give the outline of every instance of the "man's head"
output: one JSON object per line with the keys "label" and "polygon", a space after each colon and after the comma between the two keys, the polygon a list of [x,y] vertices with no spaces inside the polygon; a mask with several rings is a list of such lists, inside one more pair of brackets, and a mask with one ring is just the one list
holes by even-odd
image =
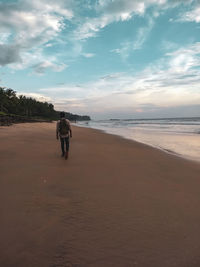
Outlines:
{"label": "man's head", "polygon": [[60,118],[65,118],[65,112],[60,112]]}

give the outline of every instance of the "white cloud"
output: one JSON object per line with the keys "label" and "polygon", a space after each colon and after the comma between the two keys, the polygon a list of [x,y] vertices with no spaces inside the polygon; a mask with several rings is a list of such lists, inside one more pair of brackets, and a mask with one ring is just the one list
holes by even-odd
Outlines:
{"label": "white cloud", "polygon": [[174,51],[178,49],[179,45],[178,44],[168,40],[163,40],[161,44],[161,49],[163,49],[165,51],[173,50]]}
{"label": "white cloud", "polygon": [[103,28],[107,25],[112,22],[112,19],[108,16],[100,16],[102,17],[92,18],[86,19],[86,22],[85,22],[78,27],[74,32],[74,34],[73,38],[76,40],[83,40],[92,37],[96,36],[96,35],[99,31],[99,30]]}
{"label": "white cloud", "polygon": [[36,99],[37,101],[44,102],[51,102],[52,100],[50,97],[42,95],[42,94],[35,93],[19,92],[17,94],[18,96],[23,95],[27,97],[30,97]]}
{"label": "white cloud", "polygon": [[200,23],[200,4],[199,0],[177,0],[173,2],[172,3],[172,7],[174,7],[179,4],[183,4],[187,6],[187,11],[183,11],[178,15],[178,19],[175,19],[171,18],[170,21],[189,22],[193,22]]}
{"label": "white cloud", "polygon": [[[59,42],[59,35],[67,25],[67,21],[74,19],[74,24],[76,28],[73,34],[69,38],[74,45],[71,55],[89,57],[95,56],[91,53],[83,53],[82,44],[77,40],[83,40],[97,35],[99,31],[111,23],[118,21],[125,21],[130,19],[136,15],[143,16],[146,10],[150,7],[154,7],[153,15],[158,16],[160,10],[169,7],[171,4],[176,5],[191,2],[193,0],[183,1],[174,0],[173,2],[165,0],[114,0],[102,0],[95,3],[87,0],[86,4],[91,10],[93,3],[93,10],[96,17],[81,17],[78,10],[81,6],[80,2],[76,2],[72,0],[36,0],[32,1],[26,0],[21,0],[14,2],[9,2],[0,3],[0,32],[2,33],[0,39],[0,44],[9,46],[3,50],[10,50],[10,45],[17,46],[19,56],[21,63],[18,62],[18,69],[31,66],[31,59],[29,65],[27,56],[32,53],[43,53],[42,49],[48,47],[52,46],[51,41]],[[147,27],[140,28],[135,40],[133,40],[133,48],[127,42],[124,48],[118,48],[114,51],[119,53],[125,59],[132,49],[140,49],[141,48],[153,26],[153,19],[149,19]],[[198,21],[198,12],[192,9],[187,15],[188,20],[194,20]],[[8,62],[3,61],[4,65],[12,63],[11,58],[4,56],[4,58],[9,58]],[[17,61],[13,58],[13,63]],[[41,62],[39,58],[37,64]],[[0,50],[0,55],[3,53]]]}
{"label": "white cloud", "polygon": [[[99,3],[96,7],[97,13],[98,11],[98,16],[94,18],[89,18],[76,29],[74,33],[74,39],[81,40],[96,36],[98,32],[109,24],[116,21],[123,21],[131,19],[135,15],[143,16],[147,8],[153,5],[159,7],[163,7],[168,0],[145,0],[141,1],[137,0],[121,0],[111,1],[113,0],[103,1],[104,0],[97,2]],[[143,31],[139,35],[143,36]]]}
{"label": "white cloud", "polygon": [[172,72],[186,72],[190,69],[194,67],[200,67],[200,42],[198,42],[194,44],[185,48],[181,48],[175,51],[176,52],[167,53],[167,57],[168,56],[171,58],[170,63],[170,67],[171,65]]}
{"label": "white cloud", "polygon": [[148,38],[149,34],[153,27],[154,23],[153,19],[152,18],[148,18],[147,26],[139,28],[136,38],[135,42],[134,40],[133,49],[136,50],[141,49],[141,48],[143,44],[146,40]]}
{"label": "white cloud", "polygon": [[92,89],[88,89],[86,86],[88,85],[83,85],[81,86],[77,85],[73,85],[67,84],[69,85],[64,85],[48,88],[42,88],[39,90],[42,94],[50,96],[53,99],[60,99],[59,101],[66,98],[70,101],[74,99],[81,99],[86,97],[86,95],[92,92]]}
{"label": "white cloud", "polygon": [[194,65],[196,60],[193,56],[189,55],[182,54],[178,55],[170,61],[170,66],[171,64],[172,71],[179,72],[184,72],[189,71],[187,70],[191,68],[190,67]]}
{"label": "white cloud", "polygon": [[47,61],[44,61],[33,66],[33,68],[34,72],[40,75],[44,74],[47,69],[51,69],[56,72],[60,72],[64,70],[67,66],[68,65],[62,64],[64,63],[58,64],[54,63],[50,61],[46,60]]}
{"label": "white cloud", "polygon": [[[9,51],[11,45],[17,47],[19,55],[21,59],[21,68],[28,65],[23,62],[24,58],[24,54],[28,54],[30,50],[37,52],[37,49],[40,49],[41,54],[41,46],[45,44],[57,36],[62,31],[65,26],[64,20],[69,20],[73,18],[73,13],[70,8],[66,7],[69,5],[70,1],[59,0],[55,2],[51,0],[37,0],[31,1],[25,0],[21,0],[17,2],[7,3],[0,3],[0,32],[4,32],[4,38],[1,38],[1,43],[8,47],[4,47],[4,53],[5,50]],[[3,63],[4,65],[12,63],[11,57],[3,55],[5,59],[8,58],[7,63],[4,59]],[[0,54],[1,58],[3,53],[1,49]],[[8,37],[10,37],[10,42],[8,42]],[[13,58],[13,62],[16,62],[15,58]]]}
{"label": "white cloud", "polygon": [[148,38],[149,34],[153,27],[154,23],[153,19],[149,17],[148,16],[147,25],[147,26],[139,28],[135,37],[133,40],[124,42],[121,43],[121,47],[110,51],[113,52],[114,52],[120,55],[123,61],[126,61],[130,54],[133,50],[137,50],[141,49],[147,38]]}
{"label": "white cloud", "polygon": [[126,61],[129,56],[130,53],[133,49],[133,42],[127,41],[125,43],[124,41],[121,45],[121,47],[110,51],[113,52],[114,52],[120,55],[123,61]]}
{"label": "white cloud", "polygon": [[82,53],[83,56],[87,58],[90,58],[95,56],[95,54],[91,53]]}
{"label": "white cloud", "polygon": [[189,21],[193,22],[200,23],[200,5],[195,7],[193,7],[195,8],[183,14],[182,15],[180,20],[185,21]]}

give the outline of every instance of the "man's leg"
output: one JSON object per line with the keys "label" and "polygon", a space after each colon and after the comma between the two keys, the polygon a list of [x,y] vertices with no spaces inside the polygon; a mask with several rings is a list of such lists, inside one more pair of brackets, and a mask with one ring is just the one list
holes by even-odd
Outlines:
{"label": "man's leg", "polygon": [[65,154],[64,145],[65,140],[64,139],[66,138],[61,138],[60,136],[61,148],[62,152],[62,156],[66,155]]}
{"label": "man's leg", "polygon": [[65,158],[66,160],[68,158],[69,146],[69,137],[66,137],[65,140],[66,147]]}
{"label": "man's leg", "polygon": [[66,147],[66,151],[69,151],[69,137],[65,138]]}

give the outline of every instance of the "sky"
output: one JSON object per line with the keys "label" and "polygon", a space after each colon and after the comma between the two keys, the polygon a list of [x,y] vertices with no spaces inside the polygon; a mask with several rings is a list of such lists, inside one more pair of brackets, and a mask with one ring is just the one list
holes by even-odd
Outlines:
{"label": "sky", "polygon": [[138,118],[181,117],[200,116],[200,0],[56,0],[0,0],[0,86],[14,89],[17,93],[36,98],[41,101],[47,101],[53,103],[56,110],[91,116],[92,119],[129,118]]}

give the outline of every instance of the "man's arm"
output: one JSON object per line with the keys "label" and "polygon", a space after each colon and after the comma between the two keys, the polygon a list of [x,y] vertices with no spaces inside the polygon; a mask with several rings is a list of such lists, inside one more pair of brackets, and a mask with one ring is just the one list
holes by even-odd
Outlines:
{"label": "man's arm", "polygon": [[71,139],[72,137],[72,131],[70,121],[68,120],[69,129],[70,135]]}
{"label": "man's arm", "polygon": [[59,139],[59,122],[57,122],[56,127],[56,138]]}

